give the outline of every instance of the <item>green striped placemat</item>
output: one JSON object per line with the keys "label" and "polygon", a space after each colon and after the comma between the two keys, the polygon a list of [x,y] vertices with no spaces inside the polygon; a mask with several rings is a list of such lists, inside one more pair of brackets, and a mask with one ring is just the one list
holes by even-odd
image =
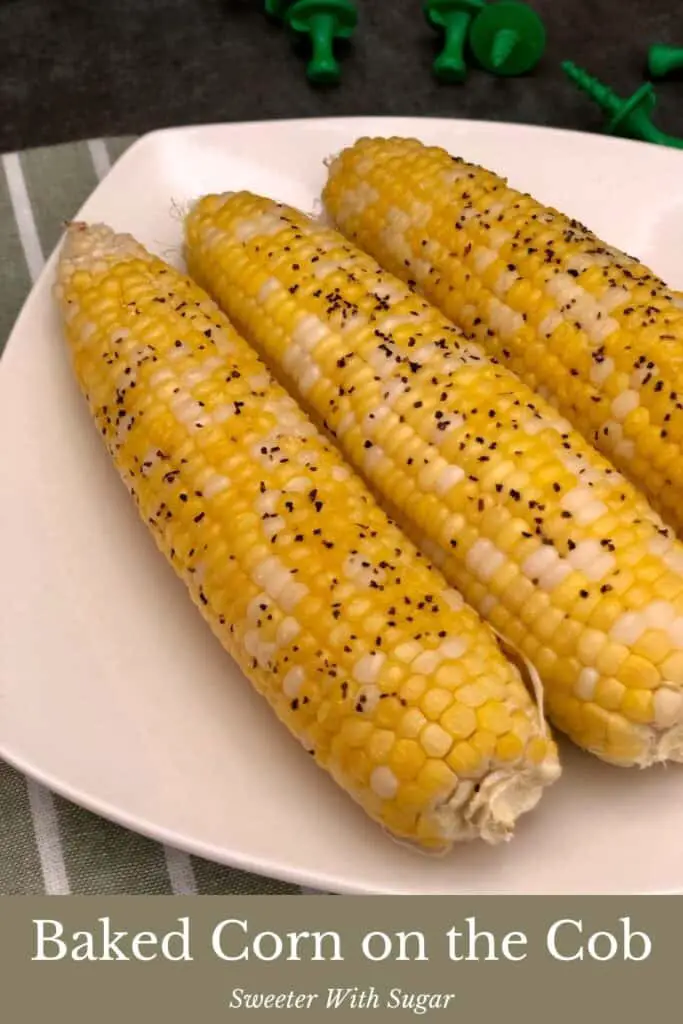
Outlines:
{"label": "green striped placemat", "polygon": [[[33,894],[289,894],[308,891],[284,883],[214,864],[155,843],[108,822],[51,793],[0,761],[0,895]],[[62,223],[73,216],[115,160],[127,149],[133,138],[86,141],[1,156],[0,187],[0,279],[4,283],[0,309],[0,353],[24,301],[46,258],[59,240]]]}

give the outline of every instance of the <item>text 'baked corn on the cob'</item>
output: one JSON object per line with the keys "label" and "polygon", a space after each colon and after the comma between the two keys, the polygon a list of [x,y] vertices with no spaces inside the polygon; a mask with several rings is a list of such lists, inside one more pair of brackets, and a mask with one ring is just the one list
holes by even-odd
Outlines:
{"label": "text 'baked corn on the cob'", "polygon": [[683,301],[645,266],[602,242],[583,225],[509,187],[505,179],[412,139],[363,139],[332,161],[324,196],[326,207],[339,227],[391,271],[412,285],[557,408],[646,494],[651,503],[677,531],[683,529]]}
{"label": "text 'baked corn on the cob'", "polygon": [[559,772],[555,747],[518,671],[502,655],[492,632],[386,518],[371,496],[204,293],[186,277],[150,255],[129,236],[78,224],[70,226],[59,264],[57,291],[77,377],[111,455],[159,546],[185,583],[204,618],[278,716],[343,788],[396,836],[438,849],[479,835],[492,842],[509,835],[519,814],[531,808]]}
{"label": "text 'baked corn on the cob'", "polygon": [[239,328],[287,379],[410,532],[473,606],[535,666],[545,686],[546,705],[554,722],[581,746],[616,764],[644,766],[660,760],[683,759],[683,548],[641,496],[544,401],[460,333],[442,315],[340,235],[292,209],[244,192],[200,199],[186,220],[186,243],[191,272],[211,291]]}

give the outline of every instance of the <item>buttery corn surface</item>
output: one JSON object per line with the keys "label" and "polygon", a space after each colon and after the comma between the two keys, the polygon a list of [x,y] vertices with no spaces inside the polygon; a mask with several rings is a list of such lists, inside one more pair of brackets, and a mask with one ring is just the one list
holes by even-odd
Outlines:
{"label": "buttery corn surface", "polygon": [[509,187],[505,179],[412,139],[365,139],[343,152],[331,165],[325,193],[326,207],[341,230],[404,280],[411,280],[419,291],[554,405],[646,494],[653,506],[680,532],[683,528],[683,300],[642,264],[602,242],[583,225]]}
{"label": "buttery corn surface", "polygon": [[469,602],[535,666],[545,685],[546,705],[554,722],[580,745],[613,763],[646,765],[658,760],[683,758],[683,549],[641,496],[548,405],[425,302],[340,235],[288,208],[244,192],[201,199],[185,222],[190,268],[334,435],[350,459]]}
{"label": "buttery corn surface", "polygon": [[517,670],[502,655],[493,634],[387,519],[370,495],[203,292],[187,279],[124,235],[78,225],[71,228],[61,257],[57,290],[77,376],[105,442],[145,521],[216,635],[293,734],[369,814],[397,836],[436,848],[480,835],[492,842],[508,835],[518,814],[530,808],[559,772],[555,748]]}

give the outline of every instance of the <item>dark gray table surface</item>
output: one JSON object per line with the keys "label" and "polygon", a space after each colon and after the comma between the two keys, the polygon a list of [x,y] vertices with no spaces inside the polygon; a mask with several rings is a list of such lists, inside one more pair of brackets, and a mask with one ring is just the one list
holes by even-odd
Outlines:
{"label": "dark gray table surface", "polygon": [[[464,86],[439,86],[429,72],[437,37],[422,19],[421,0],[358,0],[361,21],[338,87],[322,91],[309,86],[288,34],[264,18],[262,0],[0,0],[0,152],[87,137],[138,133],[168,125],[214,121],[366,114],[432,115],[507,120],[592,130],[602,126],[598,111],[565,80],[558,64],[566,57],[584,65],[627,95],[643,81],[647,46],[655,41],[683,43],[683,3],[679,0],[531,0],[548,28],[548,47],[541,66],[529,77],[503,80],[474,70]],[[667,132],[683,135],[683,78],[658,87],[657,122]]]}

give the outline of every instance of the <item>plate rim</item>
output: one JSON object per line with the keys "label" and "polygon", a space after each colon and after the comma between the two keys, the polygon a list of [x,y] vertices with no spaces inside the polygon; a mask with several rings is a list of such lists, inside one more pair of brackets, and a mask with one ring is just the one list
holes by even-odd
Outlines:
{"label": "plate rim", "polygon": [[[643,142],[569,128],[562,128],[517,122],[432,116],[373,115],[327,117],[279,118],[256,121],[213,122],[165,127],[146,132],[136,138],[114,163],[106,176],[92,190],[72,219],[81,219],[107,182],[109,188],[117,174],[125,174],[129,164],[165,138],[199,136],[209,131],[236,132],[315,130],[317,126],[352,130],[356,125],[376,126],[379,135],[394,130],[398,133],[409,124],[414,133],[418,124],[427,123],[446,132],[464,126],[474,129],[518,136],[521,131],[534,136],[545,135],[579,138],[590,146],[622,148],[626,156],[635,146],[653,148],[663,162],[683,160],[683,152]],[[54,776],[20,754],[16,754],[0,741],[0,758],[22,774],[47,788],[53,793],[104,819],[156,842],[227,867],[262,875],[294,885],[322,889],[328,893],[351,895],[418,895],[404,890],[350,883],[325,877],[325,871],[318,868],[314,877],[305,870],[269,861],[258,855],[249,855],[176,833],[172,830],[145,820]],[[23,302],[8,336],[0,365],[0,373],[11,373],[11,353],[18,348],[24,320],[31,316],[32,307],[46,286],[46,279],[52,276],[62,241],[61,237],[46,260],[42,269]],[[683,881],[680,888],[666,889],[651,888],[643,892],[611,890],[603,895],[645,895],[666,896],[683,894]],[[482,889],[476,895],[510,895],[508,890]],[[572,890],[572,895],[584,894]],[[468,894],[466,887],[460,894]]]}
{"label": "plate rim", "polygon": [[[417,116],[401,115],[341,115],[328,117],[272,118],[263,120],[231,121],[214,121],[192,124],[168,126],[148,131],[138,136],[114,162],[108,172],[94,187],[74,215],[73,220],[79,220],[106,184],[110,188],[112,179],[145,149],[159,140],[176,136],[201,134],[207,131],[222,131],[295,130],[328,125],[351,128],[360,123],[396,126],[419,123],[454,128],[466,126],[479,130],[493,129],[498,132],[504,132],[567,136],[584,140],[585,144],[623,148],[624,154],[645,147],[663,161],[683,161],[683,151],[649,142],[572,128],[549,126],[513,121],[499,121],[487,119],[451,118],[434,115]],[[63,234],[46,259],[42,269],[20,307],[6,341],[0,360],[0,374],[8,353],[12,348],[26,309],[42,285],[43,280],[52,272],[63,238]]]}
{"label": "plate rim", "polygon": [[[251,860],[236,852],[228,859],[226,850],[201,841],[188,839],[162,826],[151,826],[138,818],[114,807],[107,801],[98,800],[80,792],[77,787],[53,779],[51,775],[29,765],[20,757],[8,756],[0,747],[0,758],[31,780],[47,788],[54,794],[99,817],[157,843],[164,844],[190,856],[199,857],[227,868],[232,868],[301,887],[322,890],[321,895],[378,896],[417,896],[423,898],[438,898],[458,896],[477,898],[485,896],[518,896],[525,897],[572,896],[683,896],[683,887],[671,889],[651,889],[641,892],[614,890],[589,893],[583,891],[534,893],[514,893],[504,890],[483,890],[472,893],[466,890],[456,893],[411,893],[389,888],[355,886],[330,880],[324,884],[321,871],[315,876],[276,864],[266,864],[262,858],[252,856]],[[457,857],[457,850],[449,855]]]}

